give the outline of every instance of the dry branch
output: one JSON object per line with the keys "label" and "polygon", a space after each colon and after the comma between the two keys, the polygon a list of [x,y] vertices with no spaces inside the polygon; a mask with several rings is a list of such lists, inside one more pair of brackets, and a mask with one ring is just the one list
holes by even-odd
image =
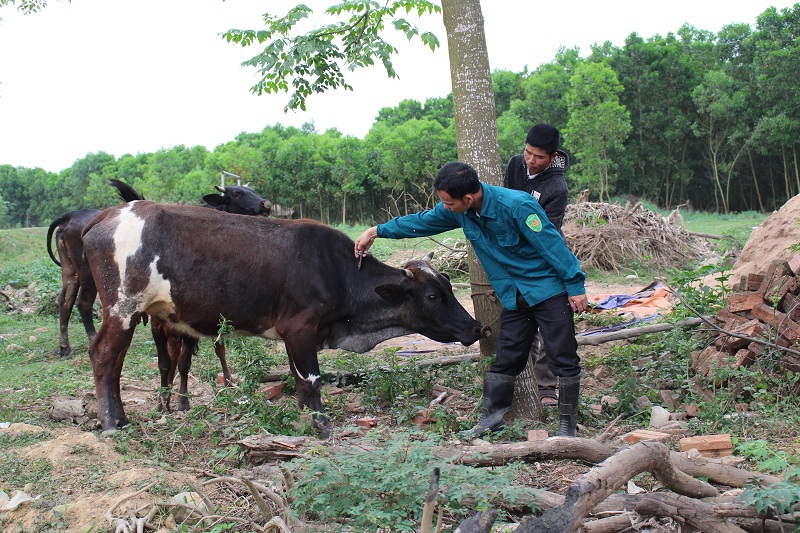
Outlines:
{"label": "dry branch", "polygon": [[705,240],[690,233],[682,227],[671,224],[665,217],[642,207],[640,203],[624,207],[614,204],[585,202],[567,205],[562,229],[567,242],[575,255],[579,258],[584,269],[596,269],[619,272],[627,263],[647,257],[655,266],[677,265],[702,256],[706,253],[708,246]]}
{"label": "dry branch", "polygon": [[568,488],[564,505],[547,511],[541,517],[526,521],[519,526],[517,532],[558,533],[577,531],[584,518],[590,514],[593,508],[632,478],[641,472],[650,471],[663,483],[674,491],[699,497],[717,495],[718,491],[706,483],[676,471],[669,459],[669,451],[663,444],[655,442],[640,442],[607,459],[573,483]]}
{"label": "dry branch", "polygon": [[432,533],[433,529],[432,521],[438,490],[440,475],[440,470],[437,466],[433,472],[429,483],[429,487],[424,501],[423,510],[423,514],[421,520],[421,533]]}
{"label": "dry branch", "polygon": [[667,493],[648,493],[636,507],[635,511],[640,514],[672,517],[678,521],[689,525],[705,533],[746,533],[743,529],[715,513],[714,506],[693,498]]}

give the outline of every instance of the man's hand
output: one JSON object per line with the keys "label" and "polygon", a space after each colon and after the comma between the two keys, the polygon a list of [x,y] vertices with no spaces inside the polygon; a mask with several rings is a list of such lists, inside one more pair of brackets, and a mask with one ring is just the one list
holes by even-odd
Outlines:
{"label": "man's hand", "polygon": [[356,257],[361,257],[362,255],[366,255],[377,237],[377,227],[372,227],[368,229],[360,236],[355,240],[354,253]]}
{"label": "man's hand", "polygon": [[585,311],[588,306],[588,298],[586,294],[574,296],[568,296],[569,302],[572,309],[575,313],[580,313]]}

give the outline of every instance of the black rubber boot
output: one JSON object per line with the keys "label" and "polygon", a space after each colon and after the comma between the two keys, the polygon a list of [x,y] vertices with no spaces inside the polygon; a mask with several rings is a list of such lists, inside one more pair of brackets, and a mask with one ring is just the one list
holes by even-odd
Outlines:
{"label": "black rubber boot", "polygon": [[478,424],[471,429],[459,432],[458,436],[462,440],[468,440],[480,437],[486,432],[496,430],[503,426],[503,418],[510,410],[513,398],[515,377],[491,372],[485,372],[483,393],[482,410]]}
{"label": "black rubber boot", "polygon": [[559,424],[557,436],[576,437],[577,416],[579,404],[580,378],[581,374],[571,377],[559,377],[559,401],[558,405],[559,413]]}

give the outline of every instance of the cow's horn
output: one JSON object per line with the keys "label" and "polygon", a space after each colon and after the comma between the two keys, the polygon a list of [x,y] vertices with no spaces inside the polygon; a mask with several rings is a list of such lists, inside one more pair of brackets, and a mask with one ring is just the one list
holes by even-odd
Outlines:
{"label": "cow's horn", "polygon": [[405,277],[409,278],[413,278],[414,276],[413,272],[411,270],[407,269],[401,269],[402,272]]}
{"label": "cow's horn", "polygon": [[434,254],[434,252],[432,249],[423,259],[423,261],[430,263],[433,258]]}
{"label": "cow's horn", "polygon": [[214,185],[215,189],[224,194],[225,192],[225,188],[220,186],[218,186]]}

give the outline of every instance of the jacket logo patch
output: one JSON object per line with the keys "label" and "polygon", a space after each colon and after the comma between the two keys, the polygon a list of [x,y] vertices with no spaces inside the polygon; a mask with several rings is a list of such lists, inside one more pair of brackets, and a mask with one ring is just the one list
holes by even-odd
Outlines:
{"label": "jacket logo patch", "polygon": [[542,224],[540,219],[537,214],[531,214],[526,220],[526,224],[532,231],[536,232],[540,232],[542,228]]}

